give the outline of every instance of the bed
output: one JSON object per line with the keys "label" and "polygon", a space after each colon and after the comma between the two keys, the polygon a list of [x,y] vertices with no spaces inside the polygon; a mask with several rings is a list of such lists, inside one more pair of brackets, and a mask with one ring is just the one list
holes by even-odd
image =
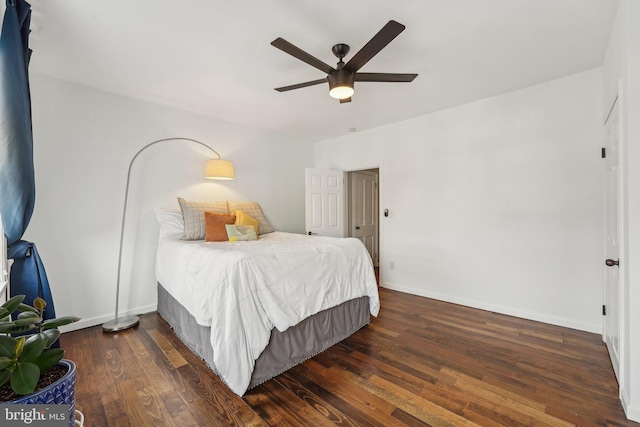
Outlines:
{"label": "bed", "polygon": [[241,396],[249,389],[287,370],[344,339],[369,323],[370,315],[377,316],[379,308],[377,285],[370,257],[363,244],[358,239],[311,236],[275,231],[259,235],[258,240],[209,242],[201,240],[185,240],[178,226],[168,232],[159,213],[161,229],[156,262],[156,275],[158,283],[158,312],[171,326],[176,334],[213,369],[232,391]]}

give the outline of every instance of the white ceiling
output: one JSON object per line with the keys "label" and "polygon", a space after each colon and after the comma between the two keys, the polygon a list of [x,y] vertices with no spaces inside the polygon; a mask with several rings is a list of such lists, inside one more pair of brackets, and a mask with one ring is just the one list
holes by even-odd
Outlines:
{"label": "white ceiling", "polygon": [[[353,127],[358,131],[395,122],[601,66],[617,6],[617,0],[356,0],[270,0],[173,0],[32,0],[31,72],[260,129],[291,134],[305,141],[317,141],[345,134]],[[323,73],[271,46],[270,42],[280,36],[332,66],[337,61],[330,49],[337,42],[351,45],[351,57],[392,18],[406,26],[406,30],[360,70],[364,72],[420,73],[412,83],[357,83],[352,103],[342,104],[328,96],[328,84],[281,93],[272,88],[323,78]]]}

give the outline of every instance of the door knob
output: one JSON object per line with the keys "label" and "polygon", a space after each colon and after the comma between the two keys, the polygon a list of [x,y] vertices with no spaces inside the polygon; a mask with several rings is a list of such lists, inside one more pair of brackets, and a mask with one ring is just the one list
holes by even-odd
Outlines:
{"label": "door knob", "polygon": [[612,266],[619,266],[619,260],[607,259],[606,258],[605,263],[606,265],[611,267]]}
{"label": "door knob", "polygon": [[358,230],[360,229],[360,226],[356,226],[355,229]]}

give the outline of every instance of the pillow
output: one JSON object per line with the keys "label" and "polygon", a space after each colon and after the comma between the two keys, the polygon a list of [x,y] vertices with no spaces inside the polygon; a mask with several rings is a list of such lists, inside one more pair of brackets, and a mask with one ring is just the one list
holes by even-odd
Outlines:
{"label": "pillow", "polygon": [[209,242],[213,241],[217,242],[229,240],[225,226],[225,225],[235,223],[235,215],[224,214],[220,214],[212,212],[205,212],[204,216],[206,228],[205,240]]}
{"label": "pillow", "polygon": [[260,234],[259,233],[259,221],[247,214],[240,210],[235,211],[236,218],[235,225],[242,225],[253,226],[256,235]]}
{"label": "pillow", "polygon": [[264,214],[260,206],[257,202],[233,202],[229,201],[228,204],[229,212],[234,214],[236,210],[240,210],[254,218],[259,222],[259,234],[264,234],[273,232],[274,230]]}
{"label": "pillow", "polygon": [[155,208],[156,217],[160,226],[159,234],[160,238],[166,237],[172,235],[181,237],[184,236],[184,225],[182,213],[177,211],[172,211],[160,208]]}
{"label": "pillow", "polygon": [[210,202],[192,202],[178,197],[178,202],[180,206],[182,213],[184,225],[184,240],[204,240],[206,234],[204,212],[212,212],[222,214],[228,214],[229,212],[226,201]]}
{"label": "pillow", "polygon": [[226,225],[226,231],[230,242],[257,240],[255,229],[252,225]]}

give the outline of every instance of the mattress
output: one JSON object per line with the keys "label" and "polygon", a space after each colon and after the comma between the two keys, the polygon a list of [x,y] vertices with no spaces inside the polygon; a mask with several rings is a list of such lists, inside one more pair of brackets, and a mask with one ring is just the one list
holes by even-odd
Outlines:
{"label": "mattress", "polygon": [[255,242],[220,242],[186,241],[171,236],[162,238],[159,243],[156,266],[156,275],[166,292],[190,314],[198,325],[209,328],[214,369],[233,391],[241,396],[250,385],[256,361],[266,348],[274,329],[283,332],[307,318],[356,298],[368,296],[369,314],[376,316],[379,309],[377,286],[370,257],[364,246],[358,239],[310,236],[279,232],[263,235]]}

